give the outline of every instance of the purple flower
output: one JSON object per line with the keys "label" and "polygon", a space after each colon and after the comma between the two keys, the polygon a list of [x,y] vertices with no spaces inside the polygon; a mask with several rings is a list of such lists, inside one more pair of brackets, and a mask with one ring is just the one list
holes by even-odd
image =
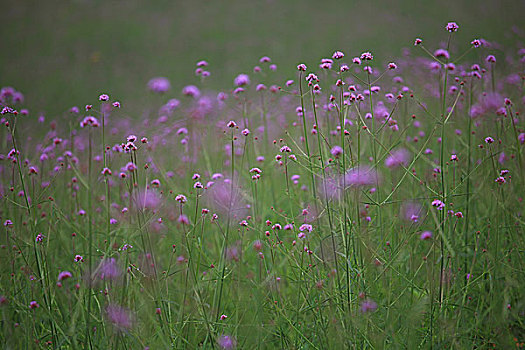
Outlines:
{"label": "purple flower", "polygon": [[125,167],[126,170],[130,172],[132,172],[136,170],[137,170],[137,166],[133,163],[132,162],[128,162]]}
{"label": "purple flower", "polygon": [[344,57],[344,53],[340,51],[335,51],[333,55],[332,56],[333,59],[340,59]]}
{"label": "purple flower", "polygon": [[134,201],[138,209],[142,210],[147,209],[152,211],[156,211],[161,206],[162,202],[160,197],[156,191],[150,190],[145,191],[137,191],[134,197]]}
{"label": "purple flower", "polygon": [[366,299],[361,303],[361,307],[360,309],[362,313],[372,312],[376,311],[377,307],[377,303],[370,299]]}
{"label": "purple flower", "polygon": [[369,52],[363,52],[360,57],[360,58],[362,61],[369,60],[373,60],[373,55]]}
{"label": "purple flower", "polygon": [[494,55],[489,55],[486,57],[486,61],[489,63],[495,63],[496,61],[496,59]]}
{"label": "purple flower", "polygon": [[422,214],[422,207],[419,203],[415,202],[407,202],[402,205],[401,210],[401,215],[403,219],[416,223],[420,220],[419,219]]}
{"label": "purple flower", "polygon": [[437,210],[443,210],[443,209],[445,206],[445,204],[441,201],[437,199],[432,202],[432,206],[436,207]]}
{"label": "purple flower", "polygon": [[448,51],[444,49],[438,49],[434,52],[434,56],[439,57],[443,57],[448,60],[450,57],[450,55]]}
{"label": "purple flower", "polygon": [[452,33],[457,31],[459,27],[456,22],[449,22],[445,27],[447,31]]}
{"label": "purple flower", "polygon": [[475,40],[471,41],[471,44],[475,47],[473,48],[478,48],[482,46],[482,44],[480,40],[478,39],[473,39]]}
{"label": "purple flower", "polygon": [[196,98],[200,97],[200,91],[196,86],[192,85],[187,85],[189,86],[185,86],[182,91],[183,95],[191,97]]}
{"label": "purple flower", "polygon": [[499,184],[505,184],[506,182],[505,178],[501,176],[499,178],[498,176],[495,180],[495,182],[497,182]]}
{"label": "purple flower", "polygon": [[117,305],[109,305],[106,309],[106,314],[108,321],[112,323],[118,330],[123,331],[130,329],[132,325],[132,321],[130,311],[124,308]]}
{"label": "purple flower", "polygon": [[343,155],[343,150],[339,145],[338,147],[337,145],[333,147],[330,152],[336,158],[338,158],[342,153]]}
{"label": "purple flower", "polygon": [[175,200],[182,204],[186,203],[187,201],[187,200],[186,196],[185,196],[181,194],[180,194],[175,197]]}
{"label": "purple flower", "polygon": [[391,168],[396,168],[402,166],[406,167],[409,163],[410,153],[408,150],[404,149],[400,149],[390,152],[390,156],[385,160],[385,163],[386,167]]}
{"label": "purple flower", "polygon": [[429,231],[425,231],[421,233],[420,238],[422,240],[428,240],[432,238],[432,233]]}
{"label": "purple flower", "polygon": [[106,257],[100,264],[98,268],[98,271],[97,276],[102,280],[106,279],[110,280],[114,280],[118,278],[121,274],[121,271],[116,262],[116,258],[112,258],[108,259]]}
{"label": "purple flower", "polygon": [[217,342],[218,346],[222,349],[230,350],[231,349],[235,349],[236,347],[236,343],[237,343],[235,338],[231,336],[227,335],[221,335],[217,340]]}
{"label": "purple flower", "polygon": [[59,273],[58,277],[58,281],[62,281],[66,279],[71,278],[72,276],[71,272],[67,271],[63,271]]}
{"label": "purple flower", "polygon": [[304,224],[300,226],[299,230],[302,232],[307,231],[309,233],[311,233],[313,229],[312,225],[308,224]]}
{"label": "purple flower", "polygon": [[148,89],[156,93],[160,93],[161,94],[167,92],[171,87],[171,85],[168,79],[164,77],[155,77],[150,80],[147,85]]}
{"label": "purple flower", "polygon": [[213,186],[209,187],[206,193],[206,197],[211,207],[215,208],[220,214],[228,215],[233,218],[244,218],[247,214],[247,206],[244,200],[244,196],[238,185],[234,184],[233,187],[230,179],[223,179],[217,178]]}
{"label": "purple flower", "polygon": [[239,87],[243,86],[248,85],[250,84],[250,80],[248,75],[244,74],[239,74],[234,80],[234,84]]}
{"label": "purple flower", "polygon": [[350,169],[346,172],[344,181],[346,186],[358,187],[375,185],[379,181],[379,177],[377,172],[375,169],[365,165],[366,166],[361,166]]}

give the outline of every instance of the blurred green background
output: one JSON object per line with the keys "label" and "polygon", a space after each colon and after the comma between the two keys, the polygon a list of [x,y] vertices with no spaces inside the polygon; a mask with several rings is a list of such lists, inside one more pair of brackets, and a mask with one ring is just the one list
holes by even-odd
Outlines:
{"label": "blurred green background", "polygon": [[524,0],[476,1],[468,0],[446,1],[400,0],[375,1],[266,0],[182,1],[74,1],[66,0],[56,1],[28,0],[23,1],[2,1],[0,80],[2,86],[10,85],[23,92],[32,112],[46,111],[46,115],[62,113],[71,106],[94,102],[99,93],[108,92],[113,98],[121,100],[131,112],[146,101],[146,82],[153,76],[167,76],[173,85],[170,97],[179,96],[182,86],[199,82],[194,74],[195,62],[202,59],[209,60],[212,75],[207,82],[208,88],[229,90],[236,72],[251,72],[261,55],[269,55],[279,68],[273,77],[280,83],[293,76],[295,64],[301,62],[316,66],[320,58],[329,55],[337,48],[351,56],[370,49],[382,63],[400,55],[403,47],[410,47],[415,37],[422,37],[430,48],[435,48],[446,36],[444,27],[448,21],[455,21],[461,26],[456,39],[464,42],[466,48],[471,39],[479,37],[502,43],[512,40],[511,26],[523,30]]}

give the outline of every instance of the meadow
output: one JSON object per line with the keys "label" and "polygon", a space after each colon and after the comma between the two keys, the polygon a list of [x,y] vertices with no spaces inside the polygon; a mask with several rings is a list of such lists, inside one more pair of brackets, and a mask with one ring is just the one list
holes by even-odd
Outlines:
{"label": "meadow", "polygon": [[110,90],[98,90],[79,104],[52,107],[63,112],[45,116],[25,107],[31,103],[23,90],[8,86],[1,88],[0,215],[0,284],[1,340],[3,348],[123,349],[216,348],[220,349],[461,348],[522,348],[525,344],[525,287],[523,197],[525,193],[524,154],[525,133],[524,112],[525,52],[523,31],[515,27],[504,45],[472,35],[466,42],[456,37],[464,29],[451,21],[434,28],[436,41],[413,37],[395,60],[378,56],[372,43],[366,52],[334,47],[330,55],[308,64],[298,62],[281,70],[282,63],[264,55],[219,85],[207,83],[215,74],[213,60],[199,60],[178,68],[188,84],[178,89],[169,77],[153,76],[141,89],[141,116]]}

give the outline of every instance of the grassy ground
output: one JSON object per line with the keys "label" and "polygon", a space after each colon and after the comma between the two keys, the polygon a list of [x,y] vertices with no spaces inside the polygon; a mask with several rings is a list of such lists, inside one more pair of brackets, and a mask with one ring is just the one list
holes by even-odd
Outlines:
{"label": "grassy ground", "polygon": [[[299,2],[171,4],[71,2],[57,6],[42,2],[10,4],[3,35],[12,52],[1,57],[2,84],[15,86],[0,91],[0,342],[3,348],[124,349],[202,348],[206,349],[475,348],[522,348],[525,343],[525,251],[523,210],[525,123],[523,29],[509,27],[521,4],[501,9],[495,5],[458,3],[452,9],[436,5],[398,3],[389,8],[371,2],[343,11],[338,4],[316,5]],[[145,86],[152,76],[168,76],[172,90],[161,91],[162,84]],[[208,59],[210,78],[195,77],[196,61]],[[459,21],[459,32],[447,32],[444,27],[450,18]],[[262,55],[269,55],[278,68],[272,72],[269,62],[258,62]],[[319,68],[321,57],[334,57],[329,67]],[[476,37],[488,39],[477,49],[469,42]],[[191,95],[180,90],[195,83]],[[413,46],[415,36],[423,39],[422,45]]]}

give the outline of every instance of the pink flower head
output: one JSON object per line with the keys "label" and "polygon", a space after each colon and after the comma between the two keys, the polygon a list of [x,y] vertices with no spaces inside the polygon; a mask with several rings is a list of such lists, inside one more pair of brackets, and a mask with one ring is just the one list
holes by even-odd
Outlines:
{"label": "pink flower head", "polygon": [[99,279],[104,280],[114,280],[121,276],[121,271],[117,264],[116,259],[114,258],[105,258],[100,264],[97,270],[99,270],[98,271],[97,275]]}
{"label": "pink flower head", "polygon": [[449,22],[445,27],[447,31],[452,33],[457,31],[459,27],[456,22]]}
{"label": "pink flower head", "polygon": [[397,67],[396,63],[392,62],[391,61],[388,65],[388,69],[393,70],[397,69]]}
{"label": "pink flower head", "polygon": [[362,313],[372,312],[376,311],[377,307],[377,303],[370,299],[366,299],[368,300],[364,300],[361,304],[361,308],[360,309]]}
{"label": "pink flower head", "polygon": [[164,77],[155,77],[150,80],[147,85],[148,89],[152,91],[153,92],[161,94],[167,92],[171,87],[171,85],[168,79]]}
{"label": "pink flower head", "polygon": [[232,218],[245,218],[247,215],[247,205],[244,200],[245,197],[238,185],[232,183],[231,179],[221,179],[219,178],[212,187],[209,187],[206,192],[206,196],[209,203],[216,210],[223,214],[230,216]]}
{"label": "pink flower head", "polygon": [[343,150],[339,145],[338,147],[337,145],[333,147],[330,152],[336,158],[338,158],[342,153],[343,155]]}
{"label": "pink flower head", "polygon": [[106,94],[101,94],[99,97],[99,101],[105,102],[109,100],[109,96]]}
{"label": "pink flower head", "polygon": [[301,71],[305,71],[307,70],[307,66],[304,64],[299,64],[297,67],[298,70]]}
{"label": "pink flower head", "polygon": [[248,85],[250,84],[250,80],[248,75],[244,74],[239,74],[234,80],[234,84],[239,87],[243,86]]}
{"label": "pink flower head", "polygon": [[137,170],[137,166],[132,162],[128,162],[125,167],[128,172],[132,172],[136,170]]}
{"label": "pink flower head", "polygon": [[313,229],[312,225],[308,224],[304,224],[299,227],[299,230],[302,232],[308,231],[306,232],[311,233]]}
{"label": "pink flower head", "polygon": [[367,60],[369,61],[373,60],[373,55],[369,52],[363,52],[360,57],[361,60],[363,61]]}
{"label": "pink flower head", "polygon": [[344,53],[340,51],[335,51],[332,56],[333,59],[340,59],[344,57]]}
{"label": "pink flower head", "polygon": [[227,335],[222,335],[217,339],[217,343],[219,347],[219,348],[227,350],[235,349],[237,343],[234,337]]}
{"label": "pink flower head", "polygon": [[474,48],[478,48],[482,46],[482,44],[480,40],[478,39],[473,39],[475,40],[471,41],[471,45],[475,46],[474,47]]}
{"label": "pink flower head", "polygon": [[262,250],[263,246],[262,242],[260,240],[256,240],[253,244],[253,247],[255,251],[260,252]]}
{"label": "pink flower head", "polygon": [[72,276],[71,272],[67,271],[63,271],[59,273],[58,277],[58,281],[62,281],[66,279],[71,278]]}
{"label": "pink flower head", "polygon": [[429,231],[425,231],[421,233],[420,238],[422,240],[428,240],[432,238],[432,233]]}
{"label": "pink flower head", "polygon": [[131,315],[129,310],[124,308],[117,305],[109,305],[106,309],[106,316],[109,322],[114,326],[120,331],[124,331],[130,329],[132,326],[132,320]]}
{"label": "pink flower head", "polygon": [[448,51],[444,49],[438,49],[434,52],[434,56],[439,57],[437,58],[442,57],[448,60],[450,57],[450,55]]}
{"label": "pink flower head", "polygon": [[411,221],[415,223],[417,223],[418,222],[420,217],[423,213],[422,212],[422,207],[419,203],[415,202],[406,202],[402,205],[401,210],[401,215],[404,220]]}
{"label": "pink flower head", "polygon": [[501,184],[505,184],[506,182],[505,178],[501,176],[499,178],[498,176],[495,180],[495,182],[496,182],[501,185]]}
{"label": "pink flower head", "polygon": [[422,39],[418,38],[416,38],[414,44],[414,46],[417,46],[421,44],[422,43]]}
{"label": "pink flower head", "polygon": [[409,163],[410,153],[409,151],[403,148],[390,152],[390,156],[385,160],[385,163],[386,167],[393,169],[402,166],[406,167]]}
{"label": "pink flower head", "polygon": [[187,85],[189,86],[185,86],[182,91],[183,95],[191,97],[196,98],[200,97],[200,91],[196,86],[192,85]]}
{"label": "pink flower head", "polygon": [[437,210],[443,210],[445,206],[445,204],[440,200],[437,199],[432,202],[432,206],[436,207]]}
{"label": "pink flower head", "polygon": [[189,225],[189,218],[184,214],[182,214],[178,217],[177,222],[178,222],[184,225]]}
{"label": "pink flower head", "polygon": [[83,128],[87,126],[95,127],[99,127],[100,125],[100,124],[96,118],[92,116],[87,116],[81,121],[80,126],[82,128]]}

